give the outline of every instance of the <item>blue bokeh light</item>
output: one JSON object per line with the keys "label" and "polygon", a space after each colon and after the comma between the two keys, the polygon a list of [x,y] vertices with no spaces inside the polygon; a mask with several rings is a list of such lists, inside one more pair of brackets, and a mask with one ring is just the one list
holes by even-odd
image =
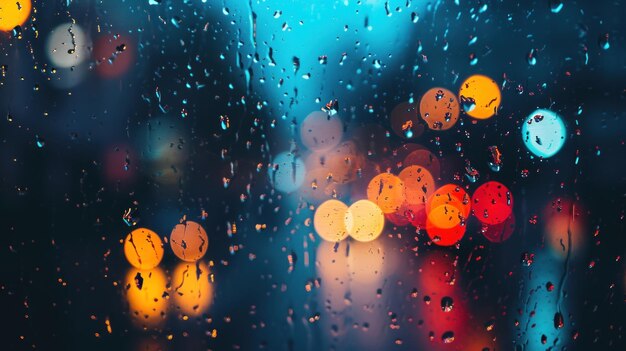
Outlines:
{"label": "blue bokeh light", "polygon": [[298,189],[304,181],[306,172],[306,168],[301,158],[289,152],[281,152],[274,158],[273,167],[268,169],[268,175],[274,187],[278,190],[285,193],[290,193]]}
{"label": "blue bokeh light", "polygon": [[539,157],[548,158],[553,156],[558,153],[564,144],[567,133],[565,125],[561,117],[553,111],[545,109],[537,109],[526,118],[522,127],[522,136],[524,143],[530,152]]}

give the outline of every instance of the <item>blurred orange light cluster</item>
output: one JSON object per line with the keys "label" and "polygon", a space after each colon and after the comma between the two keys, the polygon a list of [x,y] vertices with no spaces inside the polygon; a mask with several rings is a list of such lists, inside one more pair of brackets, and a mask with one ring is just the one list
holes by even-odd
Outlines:
{"label": "blurred orange light cluster", "polygon": [[[133,267],[142,270],[149,270],[158,266],[163,258],[164,254],[163,244],[161,239],[156,233],[149,229],[143,228],[138,228],[129,233],[124,242],[124,253],[127,260]],[[205,254],[208,246],[208,237],[205,231],[201,225],[192,221],[183,221],[175,226],[171,232],[169,241],[173,252],[177,257],[183,261],[190,262],[195,262],[202,258]]]}

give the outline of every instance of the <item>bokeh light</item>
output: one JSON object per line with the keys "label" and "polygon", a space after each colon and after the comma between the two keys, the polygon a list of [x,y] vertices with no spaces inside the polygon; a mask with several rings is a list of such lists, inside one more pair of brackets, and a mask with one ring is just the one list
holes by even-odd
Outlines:
{"label": "bokeh light", "polygon": [[443,229],[447,229],[452,228],[461,224],[462,215],[459,209],[453,205],[449,204],[445,204],[430,208],[432,209],[427,214],[429,222],[439,228]]}
{"label": "bokeh light", "polygon": [[501,102],[501,93],[499,88],[495,81],[488,77],[483,75],[473,75],[466,79],[461,85],[459,93],[459,99],[465,113],[474,118],[479,119],[486,119],[491,117],[496,114]]}
{"label": "bokeh light", "polygon": [[171,281],[171,286],[174,305],[183,315],[194,316],[200,315],[208,309],[213,300],[213,287],[210,281],[210,273],[207,264],[201,261],[193,263],[179,263],[173,271]]}
{"label": "bokeh light", "polygon": [[53,66],[60,68],[67,68],[74,67],[82,63],[90,57],[91,41],[80,25],[73,23],[64,23],[51,30],[46,43],[46,48],[48,56]]}
{"label": "bokeh light", "polygon": [[381,173],[373,178],[369,183],[367,189],[367,196],[369,200],[377,204],[384,213],[392,213],[398,211],[398,210],[405,200],[404,184],[400,178],[392,174],[386,173]]}
{"label": "bokeh light", "polygon": [[138,228],[128,234],[124,242],[124,253],[127,260],[133,267],[144,270],[152,269],[159,265],[163,257],[164,251],[161,239],[155,232],[145,228]]}
{"label": "bokeh light", "polygon": [[305,118],[300,127],[300,136],[303,144],[312,151],[324,151],[329,150],[335,147],[341,142],[343,131],[342,123],[337,114],[331,115],[321,111],[316,111],[311,113]]}
{"label": "bokeh light", "polygon": [[284,152],[277,154],[268,170],[269,177],[272,184],[276,189],[282,192],[290,193],[298,189],[303,183],[305,178],[306,168],[301,158],[289,152]]}
{"label": "bokeh light", "polygon": [[422,97],[420,101],[420,115],[430,129],[443,131],[452,128],[458,120],[460,109],[457,99],[454,93],[444,88],[435,87],[428,90]]}
{"label": "bokeh light", "polygon": [[[426,232],[433,243],[440,246],[450,246],[456,244],[464,236],[466,229],[466,225],[462,225],[460,219],[456,225],[449,227],[449,224],[455,223],[459,217],[457,213],[457,219],[451,217],[442,217],[441,214],[446,215],[444,208],[448,205],[443,205],[436,208],[435,211],[436,216],[431,216],[430,213],[426,221]],[[443,223],[444,227],[439,227],[439,223]],[[437,222],[432,222],[431,217],[435,219]],[[454,209],[451,205],[447,210]]]}
{"label": "bokeh light", "polygon": [[588,238],[587,218],[584,206],[581,202],[566,198],[555,198],[548,202],[543,210],[542,214],[544,218],[544,229],[545,240],[549,249],[553,256],[559,259],[566,259],[568,256],[573,257],[579,257],[584,252],[587,245]]}
{"label": "bokeh light", "polygon": [[[307,171],[306,178],[306,182],[309,186],[314,180],[318,180],[315,185],[324,189],[324,187],[333,184],[342,185],[353,181],[356,177],[357,169],[362,166],[362,161],[355,143],[351,141],[347,141],[341,143],[332,150],[312,153],[306,158],[305,167]],[[320,182],[320,175],[322,175],[326,182]],[[314,177],[310,173],[315,173]]]}
{"label": "bokeh light", "polygon": [[330,199],[319,205],[314,214],[314,227],[319,236],[326,241],[337,242],[345,239],[348,235],[345,225],[346,210],[347,212],[349,206],[338,200]]}
{"label": "bokeh light", "polygon": [[12,31],[17,26],[23,25],[29,17],[32,7],[31,0],[0,0],[0,31],[6,31],[4,32]]}
{"label": "bokeh light", "polygon": [[491,225],[485,224],[482,225],[481,232],[490,242],[496,243],[500,243],[508,240],[515,230],[516,223],[515,214],[512,212],[510,216],[504,221],[500,223]]}
{"label": "bokeh light", "polygon": [[457,208],[462,216],[467,219],[471,211],[471,200],[468,194],[461,186],[454,184],[446,184],[437,189],[428,199],[426,206],[426,211],[429,212],[442,205],[450,205]]}
{"label": "bokeh light", "polygon": [[135,41],[128,36],[119,34],[113,35],[109,34],[100,36],[95,43],[93,51],[93,56],[96,66],[96,72],[101,76],[107,78],[115,78],[124,75],[131,67],[135,59],[136,46]]}
{"label": "bokeh light", "polygon": [[142,328],[158,326],[164,322],[168,308],[167,292],[167,279],[162,269],[158,268],[139,271],[135,269],[129,269],[124,280],[124,293],[129,307],[130,313],[136,323]]}
{"label": "bokeh light", "polygon": [[502,223],[511,215],[513,208],[513,196],[509,189],[504,184],[494,181],[488,181],[477,188],[472,197],[472,204],[474,211],[474,215],[483,223],[491,225]]}
{"label": "bokeh light", "polygon": [[199,223],[192,221],[185,221],[185,222],[177,224],[173,229],[170,236],[170,243],[172,250],[177,257],[186,262],[194,262],[202,258],[205,254],[209,244],[208,237],[203,227]]}
{"label": "bokeh light", "polygon": [[368,200],[359,200],[351,205],[346,212],[345,221],[346,230],[351,237],[358,241],[367,242],[374,240],[381,234],[384,227],[385,219],[383,212],[376,204]]}
{"label": "bokeh light", "polygon": [[546,109],[538,109],[533,112],[527,117],[522,126],[522,135],[524,143],[530,152],[539,157],[548,158],[554,156],[564,145],[567,134],[566,128],[561,117],[554,112]]}
{"label": "bokeh light", "polygon": [[398,178],[403,182],[405,191],[404,192],[406,203],[414,205],[421,204],[425,204],[428,198],[435,190],[435,182],[433,177],[427,169],[421,166],[416,165],[412,165],[405,168],[399,173]]}

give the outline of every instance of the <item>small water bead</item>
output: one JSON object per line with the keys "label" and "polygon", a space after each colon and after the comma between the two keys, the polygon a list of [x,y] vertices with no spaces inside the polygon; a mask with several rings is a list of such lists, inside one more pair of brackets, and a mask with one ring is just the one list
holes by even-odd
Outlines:
{"label": "small water bead", "polygon": [[533,253],[524,252],[521,256],[521,261],[522,265],[527,267],[531,266],[534,261],[534,255]]}
{"label": "small water bead", "polygon": [[453,308],[454,302],[452,298],[448,296],[446,296],[441,299],[441,307],[443,312],[451,312]]}
{"label": "small water bead", "polygon": [[564,327],[564,320],[563,316],[561,312],[556,312],[554,318],[554,325],[555,329],[560,329]]}
{"label": "small water bead", "polygon": [[464,112],[468,113],[474,110],[476,106],[476,103],[474,99],[470,97],[466,97],[462,96],[460,98],[462,107]]}
{"label": "small water bead", "polygon": [[531,49],[527,56],[527,60],[528,64],[532,66],[536,65],[537,61],[536,55],[536,51],[535,49]]}
{"label": "small water bead", "polygon": [[606,50],[608,50],[610,47],[609,37],[609,33],[604,33],[606,34],[601,35],[598,40],[598,43],[601,49]]}
{"label": "small water bead", "polygon": [[552,13],[559,13],[562,9],[564,5],[562,0],[551,0],[550,3],[550,9]]}
{"label": "small water bead", "polygon": [[447,331],[442,334],[442,339],[443,343],[448,344],[454,342],[455,338],[454,332],[452,331]]}

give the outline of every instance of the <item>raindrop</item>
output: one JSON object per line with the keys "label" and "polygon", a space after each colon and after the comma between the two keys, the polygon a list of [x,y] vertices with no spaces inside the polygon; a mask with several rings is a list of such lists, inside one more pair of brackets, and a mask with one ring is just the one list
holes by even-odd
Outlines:
{"label": "raindrop", "polygon": [[463,110],[467,113],[470,112],[475,109],[476,105],[476,103],[474,99],[470,97],[469,98],[463,97],[465,96],[460,96],[462,106]]}
{"label": "raindrop", "polygon": [[442,334],[442,339],[443,343],[447,344],[452,343],[455,339],[454,332],[452,331],[447,331]]}
{"label": "raindrop", "polygon": [[527,60],[528,64],[532,66],[536,65],[537,61],[536,55],[536,51],[535,49],[531,49],[527,56]]}
{"label": "raindrop", "polygon": [[609,37],[609,33],[604,33],[606,34],[601,35],[599,39],[598,38],[598,43],[601,49],[606,50],[608,50],[610,47]]}
{"label": "raindrop", "polygon": [[554,316],[554,325],[555,329],[560,329],[564,327],[564,320],[563,316],[561,312],[556,312]]}
{"label": "raindrop", "polygon": [[559,13],[562,9],[564,5],[562,1],[563,0],[551,0],[550,3],[550,9],[552,13]]}
{"label": "raindrop", "polygon": [[452,298],[448,296],[446,296],[441,299],[441,305],[442,311],[447,312],[448,312],[452,311],[454,302]]}

